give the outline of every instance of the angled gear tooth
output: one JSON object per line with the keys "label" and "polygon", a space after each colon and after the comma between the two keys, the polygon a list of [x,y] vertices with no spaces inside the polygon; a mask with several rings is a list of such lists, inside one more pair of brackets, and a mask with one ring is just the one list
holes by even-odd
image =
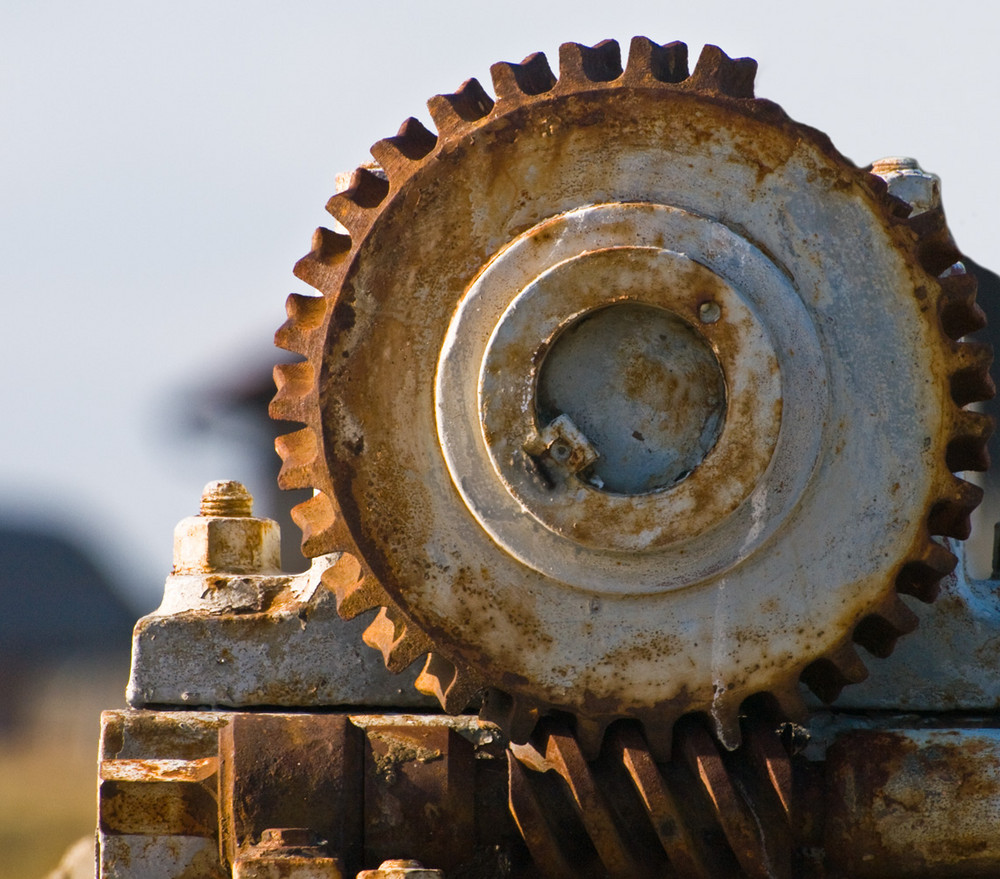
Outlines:
{"label": "angled gear tooth", "polygon": [[953,476],[931,509],[928,519],[928,527],[932,534],[964,540],[971,534],[970,515],[981,502],[983,495],[983,490],[977,486]]}
{"label": "angled gear tooth", "polygon": [[489,115],[495,103],[476,78],[471,78],[464,82],[456,92],[434,96],[427,103],[431,117],[441,136],[452,136],[470,127],[475,123]]}
{"label": "angled gear tooth", "polygon": [[791,761],[788,753],[782,745],[780,737],[774,723],[763,717],[749,717],[744,724],[744,738],[752,767],[767,786],[777,797],[783,819],[790,824],[793,818],[795,798]]}
{"label": "angled gear tooth", "polygon": [[415,682],[416,689],[420,692],[437,698],[445,713],[458,714],[464,711],[483,688],[483,682],[470,671],[460,670],[452,663],[438,653],[430,653],[424,668]]}
{"label": "angled gear tooth", "polygon": [[317,492],[313,497],[293,507],[290,515],[295,523],[303,531],[302,551],[305,556],[310,558],[345,549],[343,545],[337,545],[336,532],[337,517],[335,509],[329,498],[323,492]]}
{"label": "angled gear tooth", "polygon": [[363,634],[364,643],[381,651],[387,670],[398,674],[431,649],[431,642],[425,635],[414,628],[397,609],[390,605],[382,608],[372,623],[368,626]]}
{"label": "angled gear tooth", "polygon": [[596,781],[577,739],[561,724],[547,721],[541,734],[545,756],[567,783],[584,825],[599,854],[603,865],[611,877],[631,878],[639,874],[638,866],[620,833],[614,815]]}
{"label": "angled gear tooth", "polygon": [[996,388],[989,371],[993,358],[992,346],[986,343],[968,341],[956,345],[956,368],[950,378],[950,389],[952,397],[958,406],[963,406],[969,403],[992,399],[996,392]]}
{"label": "angled gear tooth", "polygon": [[286,491],[313,487],[320,476],[321,459],[318,440],[312,428],[307,427],[298,431],[276,437],[275,448],[283,463],[278,476],[279,487]]}
{"label": "angled gear tooth", "polygon": [[862,619],[855,628],[852,639],[873,655],[882,658],[888,657],[892,652],[899,637],[911,632],[917,627],[919,619],[899,598],[897,594],[890,594],[878,610]]}
{"label": "angled gear tooth", "polygon": [[276,420],[306,422],[309,411],[309,398],[312,392],[314,383],[314,369],[310,361],[277,364],[274,368],[273,376],[277,391],[269,406],[270,417]]}
{"label": "angled gear tooth", "polygon": [[986,326],[986,315],[976,302],[978,283],[975,275],[965,270],[965,266],[960,263],[961,271],[946,273],[939,279],[942,291],[939,303],[939,312],[943,328],[948,337],[957,340]]}
{"label": "angled gear tooth", "polygon": [[535,96],[551,90],[556,83],[556,79],[543,52],[537,52],[528,56],[519,64],[500,62],[493,64],[490,69],[494,89],[498,102],[511,101],[519,101],[524,95]]}
{"label": "angled gear tooth", "polygon": [[576,739],[586,760],[596,760],[600,755],[605,734],[609,722],[608,718],[592,718],[576,715],[574,730]]}
{"label": "angled gear tooth", "polygon": [[297,262],[293,269],[293,275],[316,289],[324,292],[335,289],[340,269],[345,263],[351,247],[351,237],[322,227],[318,227],[313,234],[311,252]]}
{"label": "angled gear tooth", "polygon": [[767,856],[761,829],[754,815],[732,781],[718,748],[708,732],[697,722],[678,724],[678,740],[675,746],[680,756],[699,780],[709,797],[717,819],[742,869],[753,879],[768,879],[775,875]]}
{"label": "angled gear tooth", "polygon": [[989,469],[990,459],[988,448],[988,441],[996,426],[991,417],[974,411],[962,410],[956,414],[953,430],[954,436],[949,442],[946,451],[946,462],[948,469],[953,472],[972,471],[984,472]]}
{"label": "angled gear tooth", "polygon": [[752,58],[731,58],[717,46],[705,44],[689,80],[691,87],[711,93],[737,98],[754,98],[754,83],[758,63]]}
{"label": "angled gear tooth", "polygon": [[614,80],[622,75],[621,54],[619,43],[612,39],[606,39],[591,47],[572,42],[563,43],[559,49],[559,75],[558,86],[560,91],[584,89],[598,83],[606,83]]}
{"label": "angled gear tooth", "polygon": [[909,559],[902,567],[896,578],[896,591],[914,597],[923,602],[930,603],[936,598],[942,578],[952,573],[957,564],[957,558],[948,548],[928,537],[917,557]]}
{"label": "angled gear tooth", "polygon": [[711,879],[712,874],[687,823],[684,809],[672,793],[655,762],[653,753],[637,729],[630,725],[620,724],[609,733],[609,745],[626,769],[645,807],[657,836],[666,853],[675,874],[686,879]]}
{"label": "angled gear tooth", "polygon": [[321,577],[321,583],[335,595],[338,612],[342,619],[349,620],[364,612],[386,605],[391,600],[375,579],[368,573],[352,553],[344,552],[336,564],[324,572]]}
{"label": "angled gear tooth", "polygon": [[868,670],[851,642],[844,642],[838,647],[813,662],[803,670],[801,679],[819,699],[826,703],[832,703],[846,685],[864,680],[868,675]]}
{"label": "angled gear tooth", "polygon": [[529,774],[509,749],[507,753],[508,771],[508,803],[510,812],[529,851],[531,858],[541,875],[553,879],[575,879],[581,874],[573,860],[567,857],[558,842],[555,834],[549,824],[548,811],[539,800],[529,780]]}
{"label": "angled gear tooth", "polygon": [[688,58],[688,47],[684,42],[676,41],[662,45],[658,44],[643,36],[635,36],[631,41],[624,78],[626,82],[638,84],[651,82],[664,83],[681,83],[689,77]]}
{"label": "angled gear tooth", "polygon": [[380,169],[375,170],[367,167],[359,167],[354,172],[348,188],[330,198],[326,206],[327,211],[341,223],[352,236],[362,236],[378,214],[378,208],[389,191],[389,182]]}
{"label": "angled gear tooth", "polygon": [[308,354],[310,336],[321,326],[326,313],[326,300],[322,297],[305,296],[292,293],[286,301],[286,312],[289,319],[276,331],[274,340],[276,347],[302,355]]}
{"label": "angled gear tooth", "polygon": [[426,128],[420,121],[412,116],[403,122],[395,136],[377,141],[370,149],[372,155],[385,172],[390,181],[406,174],[406,169],[423,159],[433,151],[437,143],[437,136]]}

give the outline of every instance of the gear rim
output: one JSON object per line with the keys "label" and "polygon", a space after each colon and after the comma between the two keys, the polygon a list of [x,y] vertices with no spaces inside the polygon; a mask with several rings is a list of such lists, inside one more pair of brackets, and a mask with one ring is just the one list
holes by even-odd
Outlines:
{"label": "gear rim", "polygon": [[[751,102],[753,61],[729,59],[713,47],[707,47],[693,75],[688,78],[680,44],[660,46],[636,37],[625,74],[616,63],[617,45],[608,41],[590,49],[568,43],[561,51],[561,78],[556,82],[541,56],[532,56],[522,65],[494,65],[494,78],[499,100],[496,108],[474,80],[454,95],[431,99],[431,110],[442,136],[438,139],[410,121],[397,137],[378,143],[372,152],[388,172],[389,182],[360,169],[350,191],[331,200],[331,211],[348,226],[351,238],[318,231],[313,253],[299,264],[296,273],[330,296],[330,304],[293,296],[289,301],[289,323],[278,333],[278,344],[313,359],[275,370],[280,390],[272,407],[275,417],[301,421],[310,426],[278,441],[285,463],[281,479],[283,487],[314,487],[318,497],[299,508],[297,516],[304,526],[304,548],[309,556],[346,549],[361,566],[329,576],[328,585],[337,591],[343,613],[349,616],[371,607],[384,606],[365,639],[380,645],[390,666],[401,667],[431,648],[431,640],[421,635],[377,583],[349,532],[329,501],[335,491],[321,452],[324,441],[314,408],[321,378],[316,367],[320,327],[347,325],[352,317],[337,285],[363,248],[366,237],[391,186],[402,189],[427,155],[444,155],[444,147],[470,134],[483,120],[509,116],[551,90],[553,99],[607,88],[614,79],[622,86],[694,92],[703,101],[742,105],[780,127],[793,124],[768,102]],[[990,393],[986,350],[956,341],[981,322],[969,278],[934,279],[959,259],[939,212],[905,223],[899,204],[886,197],[878,179],[858,171],[857,184],[867,187],[887,219],[911,232],[911,251],[927,274],[925,288],[940,311],[951,398],[957,407]],[[967,515],[978,499],[976,490],[943,474],[929,510],[927,531],[903,560],[895,580],[896,591],[932,598],[936,581],[955,564],[949,552],[928,537],[932,533],[962,538],[967,529]],[[849,638],[883,652],[909,624],[905,608],[897,602],[847,627],[844,640],[806,667],[803,679],[828,698],[845,682],[864,673]],[[938,449],[950,470],[982,467],[988,424],[973,413],[948,410],[943,416],[945,438]],[[473,667],[463,668],[433,653],[424,676],[424,687],[437,692],[448,710],[460,710],[466,697],[484,684]],[[497,694],[486,703],[517,739],[547,704],[516,693],[513,700]],[[578,713],[578,733],[596,733],[621,711]],[[657,735],[682,710],[671,706],[637,715]],[[773,694],[793,706],[796,668],[791,669],[791,685]],[[797,133],[825,145],[825,138],[801,126],[793,126]]]}

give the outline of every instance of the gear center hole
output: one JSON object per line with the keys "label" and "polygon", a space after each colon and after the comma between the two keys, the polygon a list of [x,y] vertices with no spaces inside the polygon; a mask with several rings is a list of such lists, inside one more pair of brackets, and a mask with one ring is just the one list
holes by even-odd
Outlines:
{"label": "gear center hole", "polygon": [[[675,313],[663,308],[631,302],[621,302],[587,313],[561,331],[546,354],[538,376],[535,399],[535,415],[541,429],[563,416],[568,417],[599,456],[577,476],[597,489],[613,494],[638,495],[665,489],[683,480],[700,464],[716,444],[726,417],[726,388],[723,370],[706,338]],[[549,456],[557,465],[568,459],[572,449],[560,438],[549,447]]]}

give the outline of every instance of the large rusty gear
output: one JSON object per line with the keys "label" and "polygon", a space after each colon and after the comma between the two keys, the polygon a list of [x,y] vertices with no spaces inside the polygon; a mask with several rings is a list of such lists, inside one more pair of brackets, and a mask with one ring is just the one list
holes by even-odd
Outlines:
{"label": "large rusty gear", "polygon": [[[953,473],[985,468],[990,420],[962,407],[992,395],[989,347],[959,341],[984,321],[939,208],[914,217],[878,177],[845,159],[821,132],[791,121],[777,105],[752,95],[756,63],[707,46],[689,76],[686,45],[636,38],[623,71],[617,42],[561,46],[557,79],[541,54],[491,67],[496,101],[474,79],[428,103],[438,135],[413,119],[371,149],[378,166],[362,167],[326,207],[348,234],[320,228],[294,272],[323,295],[291,295],[276,344],[306,359],[277,367],[273,417],[307,425],[278,439],[282,488],[314,488],[314,497],[294,510],[306,556],[331,555],[325,578],[345,619],[379,608],[364,637],[397,672],[429,653],[417,686],[454,714],[481,697],[482,713],[522,743],[544,713],[570,714],[585,754],[596,755],[607,724],[620,717],[641,721],[654,756],[665,759],[677,717],[703,711],[727,748],[738,744],[740,706],[762,692],[789,717],[801,715],[800,679],[825,701],[867,673],[854,645],[883,657],[916,622],[899,593],[929,601],[956,560],[941,537],[964,539],[981,492]],[[638,466],[617,435],[594,438],[602,418],[653,450]],[[630,391],[629,362],[599,360],[608,349],[632,351],[653,372]],[[579,389],[574,378],[598,359],[611,378]],[[651,354],[657,336],[677,357]],[[654,434],[650,440],[629,419],[639,418]]]}

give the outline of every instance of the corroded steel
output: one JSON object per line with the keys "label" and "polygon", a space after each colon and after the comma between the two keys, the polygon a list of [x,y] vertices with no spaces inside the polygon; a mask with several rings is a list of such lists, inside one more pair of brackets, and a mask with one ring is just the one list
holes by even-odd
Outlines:
{"label": "corroded steel", "polygon": [[[675,726],[674,758],[665,764],[655,761],[641,732],[634,725],[615,725],[598,760],[585,761],[574,738],[564,729],[548,720],[540,724],[530,745],[512,745],[509,759],[511,807],[536,862],[554,876],[677,876],[683,879],[708,879],[720,876],[790,879],[799,850],[807,843],[803,833],[813,801],[792,790],[793,761],[777,736],[774,722],[746,721],[743,746],[731,754],[720,747],[703,724],[690,718]],[[581,832],[591,845],[581,845]],[[758,715],[768,714],[758,705]]]}
{"label": "corroded steel", "polygon": [[907,730],[859,730],[843,734],[827,754],[826,791],[827,814],[825,846],[829,860],[850,877],[915,877],[940,875],[973,877],[997,875],[1000,851],[997,829],[1000,819],[1000,730],[943,728]]}
{"label": "corroded steel", "polygon": [[[952,472],[985,467],[989,420],[962,407],[992,394],[988,348],[959,341],[983,322],[938,205],[913,214],[880,177],[850,163],[818,132],[790,120],[775,104],[752,97],[755,63],[707,46],[690,76],[684,46],[635,38],[624,71],[616,42],[561,47],[558,79],[541,55],[492,68],[496,101],[474,80],[428,102],[437,135],[413,119],[371,149],[380,168],[362,167],[327,206],[348,234],[321,229],[295,272],[323,295],[290,297],[277,344],[306,358],[277,368],[273,416],[307,425],[279,439],[283,487],[317,490],[295,513],[309,557],[342,552],[357,565],[355,577],[327,576],[344,618],[382,607],[364,637],[398,670],[429,653],[419,685],[454,713],[485,692],[483,712],[522,743],[551,708],[571,712],[585,756],[595,755],[607,723],[621,716],[641,721],[654,755],[668,756],[673,722],[685,712],[704,712],[727,747],[737,745],[739,706],[756,692],[771,692],[788,715],[799,714],[798,679],[827,701],[866,673],[854,643],[883,656],[916,621],[897,593],[930,600],[956,559],[933,535],[963,538],[980,492]],[[659,309],[666,343],[692,351],[669,398],[682,415],[675,430],[657,427],[645,392],[670,385],[670,359],[636,342],[637,383],[626,368],[597,394],[597,417],[575,390],[547,352],[585,370],[588,353],[565,342],[605,308],[616,334],[628,323],[627,308]],[[639,469],[607,446],[648,443],[655,461]],[[599,436],[613,489],[604,491]]]}

